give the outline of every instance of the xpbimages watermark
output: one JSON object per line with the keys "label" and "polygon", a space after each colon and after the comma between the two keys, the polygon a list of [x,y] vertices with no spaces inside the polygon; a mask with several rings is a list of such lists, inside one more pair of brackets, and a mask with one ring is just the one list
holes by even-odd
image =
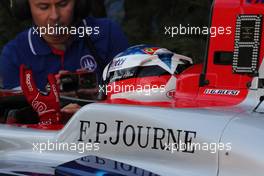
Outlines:
{"label": "xpbimages watermark", "polygon": [[207,142],[201,143],[187,143],[180,141],[178,142],[180,143],[166,143],[165,146],[164,150],[170,151],[172,153],[182,151],[208,151],[213,154],[217,152],[218,151],[231,151],[232,148],[231,143],[205,143]]}
{"label": "xpbimages watermark", "polygon": [[202,26],[204,27],[194,26],[190,26],[189,24],[185,25],[180,24],[177,26],[165,26],[164,29],[164,34],[169,36],[173,38],[174,36],[181,35],[209,35],[209,33],[211,37],[215,37],[225,35],[231,35],[232,33],[232,27],[224,27],[220,26],[216,27],[210,27]]}
{"label": "xpbimages watermark", "polygon": [[77,35],[80,37],[84,37],[84,36],[93,34],[94,35],[99,35],[100,33],[100,29],[97,25],[97,27],[92,27],[84,26],[76,27],[74,26],[68,27],[56,25],[57,26],[52,26],[48,24],[48,26],[46,27],[37,27],[37,26],[32,28],[33,30],[33,35],[38,35],[41,37],[44,35],[70,35]]}
{"label": "xpbimages watermark", "polygon": [[93,151],[97,151],[101,148],[99,148],[99,143],[87,143],[83,142],[73,143],[53,141],[49,141],[49,140],[46,142],[42,142],[32,143],[32,149],[34,152],[38,152],[40,153],[48,151],[68,151],[81,153],[81,154],[86,152]]}
{"label": "xpbimages watermark", "polygon": [[123,84],[123,83],[119,85],[115,84],[115,81],[113,84],[103,85],[99,85],[99,92],[102,92],[106,94],[106,95],[110,93],[114,93],[129,92],[142,93],[146,95],[150,95],[154,93],[163,93],[166,91],[165,87],[167,86],[165,85],[136,85],[130,84],[132,85],[127,84]]}

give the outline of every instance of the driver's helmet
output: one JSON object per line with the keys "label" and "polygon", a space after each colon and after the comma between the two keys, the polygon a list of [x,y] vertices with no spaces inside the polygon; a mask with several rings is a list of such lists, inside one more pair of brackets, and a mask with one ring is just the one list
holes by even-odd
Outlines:
{"label": "driver's helmet", "polygon": [[123,52],[119,54],[108,64],[104,70],[103,75],[103,79],[105,83],[104,89],[106,92],[107,98],[108,100],[119,99],[124,99],[133,101],[146,102],[159,102],[170,101],[173,97],[176,87],[176,80],[177,74],[180,74],[182,72],[192,64],[192,59],[182,55],[176,54],[164,48],[146,45],[138,45],[129,48]]}

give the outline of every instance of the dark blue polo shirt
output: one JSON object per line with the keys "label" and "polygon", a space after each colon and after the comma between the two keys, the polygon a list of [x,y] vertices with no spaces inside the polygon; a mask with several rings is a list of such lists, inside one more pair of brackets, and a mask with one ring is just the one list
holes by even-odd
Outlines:
{"label": "dark blue polo shirt", "polygon": [[[47,83],[47,75],[50,73],[56,73],[60,70],[76,71],[77,69],[84,68],[98,73],[100,69],[102,70],[105,68],[99,68],[99,65],[88,47],[87,47],[85,39],[79,35],[73,35],[73,41],[69,47],[66,50],[63,58],[59,55],[54,53],[44,40],[38,35],[37,35],[33,27],[21,33],[13,40],[8,43],[3,49],[0,61],[0,71],[3,78],[3,84],[5,89],[15,89],[20,87],[19,78],[19,65],[24,64],[31,67],[35,81],[39,89],[44,90]],[[124,50],[129,46],[125,36],[118,25],[107,19],[99,19],[88,17],[82,22],[92,29],[98,29],[99,33],[95,31],[89,36],[96,49],[98,54],[102,60],[103,67],[107,65],[115,55]]]}

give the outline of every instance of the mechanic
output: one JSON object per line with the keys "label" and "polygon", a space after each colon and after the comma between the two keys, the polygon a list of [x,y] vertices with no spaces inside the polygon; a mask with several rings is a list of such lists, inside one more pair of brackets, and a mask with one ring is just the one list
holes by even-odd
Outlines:
{"label": "mechanic", "polygon": [[[98,19],[91,17],[86,18],[82,23],[85,24],[78,24],[79,22],[76,15],[80,9],[76,9],[81,0],[28,0],[30,7],[34,26],[21,33],[13,40],[8,43],[3,49],[0,61],[0,70],[3,77],[3,85],[5,89],[20,89],[19,78],[19,67],[22,63],[28,66],[33,70],[33,74],[38,88],[44,92],[47,82],[47,77],[49,73],[57,74],[62,70],[74,72],[78,69],[85,69],[89,71],[98,73],[98,75],[101,75],[102,71],[114,56],[128,47],[128,43],[126,38],[118,25],[107,19]],[[77,28],[86,26],[90,32],[89,35],[90,44],[94,45],[88,48],[86,38],[80,34],[73,35],[67,32],[62,34],[54,33],[54,35],[51,31],[57,27],[68,27],[68,29]],[[42,31],[46,28],[46,33],[40,36],[41,29]],[[50,33],[47,32],[50,28]],[[93,50],[96,50],[97,55]]]}
{"label": "mechanic", "polygon": [[[3,49],[0,60],[0,72],[3,78],[3,83],[4,89],[21,90],[21,79],[20,66],[25,65],[31,69],[37,88],[42,91],[46,91],[47,81],[49,74],[59,74],[67,71],[74,72],[79,69],[86,70],[90,72],[95,72],[99,81],[102,71],[115,55],[124,50],[128,47],[128,41],[118,25],[111,21],[105,18],[98,19],[93,17],[88,17],[83,20],[80,19],[81,14],[85,12],[84,5],[89,1],[85,0],[24,0],[30,11],[34,24],[32,27],[17,35],[15,39],[9,42]],[[79,107],[78,105],[69,105],[64,111],[75,112]],[[56,29],[61,27],[71,32],[58,33]],[[33,105],[36,98],[28,98],[28,101]],[[81,32],[85,31],[85,35],[78,31],[84,27],[86,28]],[[22,0],[14,1],[11,2],[23,4]],[[27,79],[23,79],[27,81],[22,84],[28,84]],[[26,9],[24,6],[20,10]],[[39,115],[44,112],[38,112]]]}

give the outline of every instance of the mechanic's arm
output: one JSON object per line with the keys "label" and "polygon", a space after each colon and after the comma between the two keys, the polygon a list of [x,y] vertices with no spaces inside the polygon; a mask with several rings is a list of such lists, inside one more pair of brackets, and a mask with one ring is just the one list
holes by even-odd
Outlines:
{"label": "mechanic's arm", "polygon": [[19,65],[16,65],[19,63],[19,59],[16,53],[15,47],[11,44],[9,44],[4,47],[0,57],[0,74],[3,79],[3,88],[6,89],[16,89],[21,90],[19,80]]}

